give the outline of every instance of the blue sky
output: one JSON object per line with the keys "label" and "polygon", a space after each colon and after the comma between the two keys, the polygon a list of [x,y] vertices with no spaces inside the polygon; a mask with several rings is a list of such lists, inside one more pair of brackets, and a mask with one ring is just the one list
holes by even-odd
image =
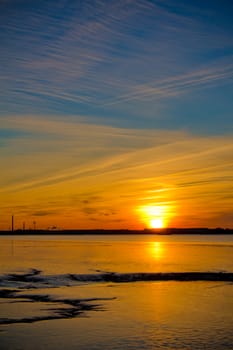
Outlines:
{"label": "blue sky", "polygon": [[[229,1],[63,1],[37,1],[1,0],[1,32],[0,41],[2,45],[1,64],[1,114],[38,114],[72,116],[79,115],[93,119],[95,123],[140,128],[187,128],[194,132],[218,133],[232,131],[233,35],[233,4]],[[228,126],[223,125],[223,118]]]}
{"label": "blue sky", "polygon": [[[164,145],[177,138],[175,142],[192,140],[194,148],[204,141],[205,147],[216,143],[219,149],[227,144],[227,155],[216,157],[216,166],[221,167],[220,162],[227,159],[223,172],[230,170],[232,176],[232,164],[229,157],[233,122],[233,3],[227,0],[219,1],[123,0],[115,1],[98,0],[84,1],[60,0],[52,1],[0,0],[0,42],[1,46],[0,67],[0,150],[5,168],[13,161],[17,171],[7,168],[2,176],[4,186],[12,185],[17,186],[26,181],[33,182],[37,177],[48,176],[52,178],[66,167],[72,170],[83,166],[83,158],[93,161],[106,156],[122,156],[131,150],[138,154],[144,149],[149,150],[157,144]],[[88,146],[84,138],[75,154],[76,141],[72,142],[68,132],[61,133],[61,124],[67,129],[77,130],[78,139],[85,125],[93,131],[95,139]],[[31,164],[31,170],[21,168],[20,163],[24,159]],[[231,191],[231,180],[228,173],[228,180],[223,193]],[[57,164],[47,159],[55,158],[59,149],[62,154]],[[110,137],[98,148],[102,133]],[[25,207],[37,201],[31,193]],[[164,157],[170,158],[175,157],[171,148]],[[225,214],[231,223],[230,210],[232,202]],[[130,141],[122,140],[122,135],[130,135]],[[148,132],[154,132],[154,137],[146,137]],[[12,204],[3,209],[8,213]],[[99,191],[106,192],[99,184]]]}

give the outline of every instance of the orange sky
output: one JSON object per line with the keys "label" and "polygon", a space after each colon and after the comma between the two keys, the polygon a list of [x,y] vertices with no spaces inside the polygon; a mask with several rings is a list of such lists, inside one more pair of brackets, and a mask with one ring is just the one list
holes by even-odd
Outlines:
{"label": "orange sky", "polygon": [[165,226],[232,227],[232,212],[233,206],[231,173],[233,148],[231,137],[195,136],[185,131],[143,130],[126,129],[95,125],[90,122],[84,124],[80,116],[80,121],[66,122],[55,117],[51,118],[23,117],[5,117],[2,127],[8,130],[17,128],[21,133],[20,137],[6,141],[1,161],[0,218],[0,229],[8,229],[11,224],[11,214],[15,216],[15,228],[21,228],[24,221],[27,228],[32,227],[35,220],[37,228],[45,228],[55,226],[62,228],[132,228],[139,229],[151,226],[151,220],[163,220]]}
{"label": "orange sky", "polygon": [[0,75],[0,229],[10,229],[12,213],[15,216],[15,228],[32,227],[35,220],[37,228],[57,227],[62,228],[142,228],[155,226],[186,227],[233,227],[233,141],[232,95],[233,71],[233,7],[226,2],[214,1],[183,1],[139,0],[117,1],[100,0],[70,1],[16,1],[0,1],[0,41],[2,45]]}

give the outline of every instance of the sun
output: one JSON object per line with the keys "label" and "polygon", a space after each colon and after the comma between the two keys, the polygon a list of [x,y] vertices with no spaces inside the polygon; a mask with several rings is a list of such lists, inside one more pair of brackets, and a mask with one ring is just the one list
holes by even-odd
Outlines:
{"label": "sun", "polygon": [[161,218],[155,218],[157,219],[152,219],[150,222],[150,227],[155,229],[159,229],[164,227],[163,219]]}
{"label": "sun", "polygon": [[137,209],[142,221],[146,226],[147,228],[156,229],[161,229],[167,227],[167,226],[171,213],[170,214],[171,208],[167,205],[144,205],[146,206],[141,206],[137,208]]}

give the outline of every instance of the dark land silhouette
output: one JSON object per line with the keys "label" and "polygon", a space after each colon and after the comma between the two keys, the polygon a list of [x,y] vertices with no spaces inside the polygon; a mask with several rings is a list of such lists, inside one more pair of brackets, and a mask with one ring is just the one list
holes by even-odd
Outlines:
{"label": "dark land silhouette", "polygon": [[191,234],[202,235],[223,235],[233,234],[233,229],[227,228],[164,228],[162,229],[147,229],[141,230],[119,229],[28,229],[24,230],[20,229],[10,230],[4,230],[0,231],[0,235],[146,235],[180,235],[182,234],[187,235]]}

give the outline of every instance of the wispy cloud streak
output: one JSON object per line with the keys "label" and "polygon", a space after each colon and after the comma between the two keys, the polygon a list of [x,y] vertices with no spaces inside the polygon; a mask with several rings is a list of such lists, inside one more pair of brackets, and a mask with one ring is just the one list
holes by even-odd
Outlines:
{"label": "wispy cloud streak", "polygon": [[213,1],[203,2],[201,8],[196,1],[129,0],[110,1],[104,0],[70,1],[62,0],[20,1],[0,1],[0,41],[1,45],[0,66],[0,115],[1,191],[2,207],[5,217],[13,210],[22,217],[37,216],[45,226],[50,218],[56,219],[61,212],[62,225],[70,225],[70,218],[76,218],[84,226],[88,225],[87,218],[95,224],[107,225],[107,219],[129,226],[139,222],[133,209],[137,204],[149,202],[174,203],[178,217],[184,216],[183,224],[190,221],[198,226],[198,217],[205,219],[213,225],[219,220],[230,219],[232,184],[232,121],[233,43],[232,6]]}
{"label": "wispy cloud streak", "polygon": [[[129,222],[129,211],[133,212],[138,203],[163,204],[171,203],[182,210],[178,216],[186,217],[188,209],[202,220],[204,214],[211,217],[218,215],[220,208],[225,208],[225,212],[232,210],[232,171],[233,165],[232,158],[233,146],[231,137],[201,137],[182,132],[159,130],[146,130],[142,131],[79,123],[65,123],[61,121],[47,120],[39,121],[35,118],[16,118],[23,131],[27,131],[27,135],[19,134],[17,138],[5,140],[8,153],[3,154],[1,181],[4,185],[0,190],[3,201],[2,209],[6,214],[9,209],[10,204],[5,208],[6,203],[13,201],[12,206],[18,212],[17,206],[22,205],[32,209],[30,213],[45,212],[49,214],[40,217],[49,218],[59,210],[61,222],[68,215],[81,217],[87,227],[90,218],[96,223],[101,218],[100,223],[114,211],[114,220],[119,220],[120,225],[133,225]],[[5,118],[5,128],[14,128],[14,118]],[[45,147],[41,147],[39,141],[43,139]],[[14,165],[11,173],[8,167]]]}
{"label": "wispy cloud streak", "polygon": [[[148,103],[148,111],[153,105],[153,99],[162,100],[191,94],[197,88],[204,91],[208,86],[216,87],[219,83],[223,86],[232,81],[232,54],[229,54],[233,44],[232,36],[227,27],[214,25],[201,15],[195,16],[195,5],[181,7],[159,1],[152,2],[147,0],[110,2],[103,0],[81,2],[43,1],[32,6],[18,6],[17,2],[2,4],[1,27],[1,39],[4,49],[1,56],[1,67],[3,112],[41,112],[80,113],[80,109],[85,112],[87,108],[96,108],[96,119],[111,109],[108,119],[109,125],[123,109],[124,116],[130,110],[130,114],[146,114],[143,101]],[[137,100],[137,107],[132,103]],[[127,102],[127,110],[123,105]],[[219,55],[213,55],[216,50]]]}
{"label": "wispy cloud streak", "polygon": [[113,105],[118,103],[130,101],[136,99],[160,98],[167,98],[170,96],[178,96],[195,88],[201,88],[210,86],[214,84],[216,85],[229,79],[233,78],[233,64],[228,64],[227,66],[221,67],[215,67],[211,69],[204,69],[186,74],[178,76],[172,77],[159,81],[153,81],[147,84],[134,88],[135,92],[118,97],[114,100],[104,105]]}

